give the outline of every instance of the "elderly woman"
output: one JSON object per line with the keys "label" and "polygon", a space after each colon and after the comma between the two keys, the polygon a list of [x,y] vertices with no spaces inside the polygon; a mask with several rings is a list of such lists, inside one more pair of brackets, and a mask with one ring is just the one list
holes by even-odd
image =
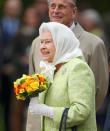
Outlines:
{"label": "elderly woman", "polygon": [[77,131],[97,131],[96,127],[95,104],[95,82],[93,74],[91,70],[84,60],[82,52],[79,48],[79,42],[78,40],[70,29],[64,25],[54,22],[51,22],[47,23],[43,23],[41,26],[39,31],[40,35],[41,44],[40,47],[40,51],[42,55],[43,61],[40,62],[41,72],[42,73],[48,76],[52,82],[52,83],[49,88],[45,91],[39,94],[39,99],[40,103],[30,103],[29,107],[29,111],[34,115],[38,115],[43,116],[42,119],[42,131],[58,131],[59,129],[60,123],[64,109],[69,107],[69,110],[67,116],[67,131],[71,131],[72,129],[71,128],[75,126]]}

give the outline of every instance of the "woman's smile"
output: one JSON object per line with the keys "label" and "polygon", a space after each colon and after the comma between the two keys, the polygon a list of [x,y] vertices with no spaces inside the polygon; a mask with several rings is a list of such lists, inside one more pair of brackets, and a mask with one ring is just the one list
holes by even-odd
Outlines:
{"label": "woman's smile", "polygon": [[48,62],[52,62],[55,55],[55,50],[56,52],[55,47],[55,45],[54,45],[51,33],[48,31],[46,31],[42,33],[41,40],[40,50],[42,55],[43,59],[44,60]]}

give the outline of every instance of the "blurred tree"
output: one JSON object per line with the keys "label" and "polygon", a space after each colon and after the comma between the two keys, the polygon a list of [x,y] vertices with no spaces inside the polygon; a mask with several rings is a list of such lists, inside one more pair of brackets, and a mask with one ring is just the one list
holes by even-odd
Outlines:
{"label": "blurred tree", "polygon": [[2,11],[4,3],[5,0],[0,0],[0,17],[2,15]]}
{"label": "blurred tree", "polygon": [[110,3],[110,0],[100,0],[102,1],[98,0],[88,0],[90,1],[86,0],[82,0],[80,1],[78,0],[78,5],[81,10],[85,8],[89,8],[88,7],[97,9],[101,14],[102,12],[102,15],[105,13],[110,11],[110,6],[109,8]]}
{"label": "blurred tree", "polygon": [[35,0],[22,0],[23,4],[24,9],[25,8],[30,5],[34,3]]}

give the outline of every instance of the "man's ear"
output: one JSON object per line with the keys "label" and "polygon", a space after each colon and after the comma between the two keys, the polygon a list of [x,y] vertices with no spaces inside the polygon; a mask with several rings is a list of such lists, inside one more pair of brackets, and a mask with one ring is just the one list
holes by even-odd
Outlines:
{"label": "man's ear", "polygon": [[75,5],[73,8],[73,14],[76,15],[77,13],[77,7]]}
{"label": "man's ear", "polygon": [[77,6],[73,7],[73,19],[75,20],[77,16],[77,7],[75,7]]}

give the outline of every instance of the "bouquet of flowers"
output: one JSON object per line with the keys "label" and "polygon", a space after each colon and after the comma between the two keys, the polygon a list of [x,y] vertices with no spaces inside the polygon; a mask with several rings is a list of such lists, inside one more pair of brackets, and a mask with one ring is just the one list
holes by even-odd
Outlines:
{"label": "bouquet of flowers", "polygon": [[26,98],[31,97],[38,96],[39,93],[47,89],[49,85],[49,79],[43,75],[41,74],[27,75],[23,74],[23,76],[15,81],[14,84],[14,91],[16,95],[16,98],[21,100],[25,100]]}

